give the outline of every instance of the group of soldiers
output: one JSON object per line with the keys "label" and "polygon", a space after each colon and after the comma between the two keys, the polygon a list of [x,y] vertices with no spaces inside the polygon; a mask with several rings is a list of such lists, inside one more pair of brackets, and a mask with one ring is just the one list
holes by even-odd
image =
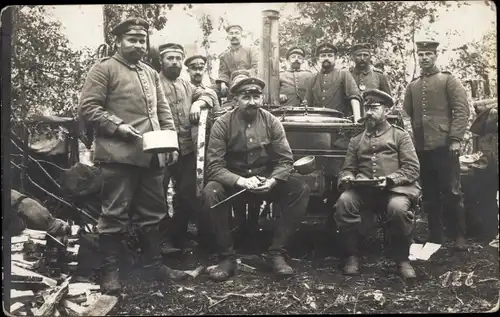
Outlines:
{"label": "group of soldiers", "polygon": [[[141,18],[130,18],[117,25],[112,32],[116,37],[116,53],[97,62],[90,70],[81,93],[79,109],[81,118],[96,125],[95,163],[103,172],[102,210],[97,227],[100,249],[104,257],[101,269],[101,292],[120,292],[119,257],[128,221],[139,224],[141,245],[147,269],[157,280],[183,280],[188,274],[162,264],[162,256],[175,250],[194,247],[197,243],[187,238],[188,221],[196,221],[198,229],[198,243],[215,251],[220,257],[219,264],[208,274],[215,280],[224,280],[236,273],[236,261],[229,222],[230,204],[218,204],[235,192],[245,189],[245,195],[278,202],[283,209],[274,226],[272,242],[265,257],[277,275],[293,275],[293,269],[286,261],[286,244],[299,225],[309,203],[310,187],[292,174],[293,155],[283,127],[278,118],[262,108],[265,82],[257,77],[257,52],[241,45],[242,27],[235,24],[226,28],[231,47],[220,56],[219,76],[215,87],[206,87],[202,82],[207,59],[200,55],[186,57],[182,44],[168,43],[159,45],[161,68],[159,73],[141,60],[147,49],[148,23]],[[454,76],[435,67],[437,42],[417,42],[421,74],[407,88],[403,107],[412,120],[413,138],[404,130],[388,123],[387,117],[394,103],[387,78],[381,71],[371,66],[371,48],[366,43],[354,46],[352,55],[356,65],[351,71],[334,68],[337,48],[327,42],[314,50],[322,69],[316,75],[300,69],[306,55],[304,50],[296,47],[289,49],[286,56],[290,69],[280,74],[280,102],[287,106],[300,106],[304,100],[311,106],[334,109],[353,119],[355,124],[364,124],[365,130],[350,140],[344,164],[338,178],[338,188],[343,191],[336,204],[334,219],[343,244],[345,274],[359,274],[357,240],[362,208],[376,206],[385,213],[385,220],[393,241],[394,257],[400,274],[406,278],[415,278],[415,271],[407,260],[414,221],[412,207],[420,195],[419,179],[423,192],[424,208],[429,216],[430,242],[443,243],[442,206],[454,215],[454,240],[456,249],[465,249],[463,205],[460,194],[458,155],[468,118],[468,108],[465,90]],[[200,200],[196,198],[196,155],[197,125],[202,109],[208,109],[212,117],[221,109],[220,96],[227,96],[232,108],[212,122],[207,150],[207,182]],[[163,154],[143,153],[141,134],[157,130],[175,130],[178,136],[179,150]],[[168,220],[165,193],[171,179],[174,185],[173,217]],[[377,179],[375,187],[357,187],[352,180]],[[179,77],[184,64],[190,76],[190,82]]]}

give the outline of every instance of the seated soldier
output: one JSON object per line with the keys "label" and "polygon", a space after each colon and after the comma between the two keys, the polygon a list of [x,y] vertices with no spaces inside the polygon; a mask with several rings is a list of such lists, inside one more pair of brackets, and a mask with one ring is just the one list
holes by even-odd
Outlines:
{"label": "seated soldier", "polygon": [[224,280],[235,273],[236,263],[229,223],[229,216],[231,209],[231,202],[224,203],[214,208],[211,207],[238,191],[245,188],[248,192],[244,195],[254,195],[278,202],[284,207],[280,218],[276,222],[272,243],[266,257],[277,274],[292,275],[294,270],[284,260],[285,244],[298,227],[306,210],[310,194],[309,187],[290,174],[293,168],[293,156],[282,125],[277,118],[261,107],[263,103],[262,91],[265,85],[259,78],[242,76],[232,84],[230,91],[235,97],[236,108],[219,117],[212,127],[207,154],[207,171],[208,183],[204,189],[203,198],[203,211],[209,215],[216,242],[216,246],[221,257],[221,262],[209,274],[214,280]]}
{"label": "seated soldier", "polygon": [[[345,189],[337,201],[336,206],[336,212],[334,216],[340,234],[346,260],[344,268],[344,274],[349,275],[359,274],[358,252],[357,248],[358,234],[358,226],[361,222],[361,210],[367,208],[374,212],[383,212],[385,217],[387,229],[390,235],[393,254],[400,274],[405,278],[415,278],[415,272],[408,260],[414,216],[410,208],[411,204],[420,196],[420,188],[417,182],[419,175],[419,162],[410,135],[403,129],[388,123],[386,117],[393,102],[391,96],[379,90],[371,89],[363,92],[366,130],[350,139],[344,164],[339,177],[339,189]],[[353,186],[353,179],[379,179],[378,185],[368,186]],[[381,211],[377,206],[383,206]]]}

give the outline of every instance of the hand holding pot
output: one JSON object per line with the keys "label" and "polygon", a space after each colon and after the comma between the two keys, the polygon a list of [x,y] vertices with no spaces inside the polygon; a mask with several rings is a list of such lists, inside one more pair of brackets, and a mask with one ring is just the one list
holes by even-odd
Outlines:
{"label": "hand holding pot", "polygon": [[141,136],[139,131],[132,126],[128,124],[123,123],[119,125],[116,132],[119,133],[117,134],[127,140],[131,140],[136,138],[140,138]]}

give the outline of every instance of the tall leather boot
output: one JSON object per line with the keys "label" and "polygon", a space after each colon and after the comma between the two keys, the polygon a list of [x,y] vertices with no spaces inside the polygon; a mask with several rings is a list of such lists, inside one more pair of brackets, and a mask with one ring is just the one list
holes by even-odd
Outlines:
{"label": "tall leather boot", "polygon": [[122,247],[122,240],[123,236],[120,234],[99,234],[99,248],[103,256],[101,267],[101,278],[100,283],[101,293],[106,294],[118,294],[121,290],[121,286],[119,276],[119,258]]}
{"label": "tall leather boot", "polygon": [[444,244],[444,237],[442,215],[442,205],[438,202],[425,202],[424,205],[424,210],[427,214],[428,222],[429,233],[429,237],[428,241],[433,243],[440,244]]}
{"label": "tall leather boot", "polygon": [[403,278],[407,279],[411,279],[416,278],[416,274],[408,259],[409,255],[409,248],[412,240],[411,236],[393,236],[392,239],[393,254],[399,273]]}
{"label": "tall leather boot", "polygon": [[142,228],[140,236],[141,242],[141,247],[144,253],[147,265],[146,266],[154,276],[154,277],[163,281],[163,282],[167,282],[170,280],[179,281],[184,279],[188,277],[188,274],[182,271],[178,270],[172,269],[162,263],[162,257],[160,247],[160,241],[159,232],[156,226],[146,228]]}
{"label": "tall leather boot", "polygon": [[340,235],[342,242],[344,257],[346,259],[343,271],[344,275],[358,275],[359,272],[358,241],[358,232],[357,228],[353,229],[343,232],[342,231]]}

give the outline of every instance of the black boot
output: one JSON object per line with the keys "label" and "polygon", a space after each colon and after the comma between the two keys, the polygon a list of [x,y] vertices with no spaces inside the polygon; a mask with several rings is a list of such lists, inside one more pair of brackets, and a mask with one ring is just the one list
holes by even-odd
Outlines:
{"label": "black boot", "polygon": [[142,228],[140,236],[141,238],[141,248],[147,263],[146,267],[151,271],[156,278],[166,282],[169,280],[173,280],[178,281],[183,280],[188,277],[188,274],[183,271],[172,269],[166,266],[162,262],[162,257],[160,247],[160,242],[158,229],[153,226],[148,228]]}
{"label": "black boot", "polygon": [[391,236],[393,251],[393,256],[397,266],[399,274],[406,279],[412,279],[416,278],[416,274],[408,259],[409,255],[409,248],[413,239],[409,236]]}
{"label": "black boot", "polygon": [[285,260],[284,255],[280,252],[271,251],[264,255],[264,256],[273,269],[274,272],[279,275],[292,275],[295,273],[294,272],[291,266],[287,264]]}
{"label": "black boot", "polygon": [[209,271],[209,275],[211,279],[218,281],[222,281],[227,279],[235,274],[237,266],[236,259],[234,255],[230,255],[232,256],[225,256],[222,260],[216,267]]}
{"label": "black boot", "polygon": [[343,246],[344,258],[346,259],[343,271],[344,275],[358,275],[359,273],[358,243],[358,229],[352,229],[341,233],[342,244]]}
{"label": "black boot", "polygon": [[99,234],[99,247],[103,257],[101,267],[101,279],[100,283],[101,293],[106,294],[118,294],[121,290],[121,286],[119,278],[119,258],[122,247],[122,235],[118,234]]}

